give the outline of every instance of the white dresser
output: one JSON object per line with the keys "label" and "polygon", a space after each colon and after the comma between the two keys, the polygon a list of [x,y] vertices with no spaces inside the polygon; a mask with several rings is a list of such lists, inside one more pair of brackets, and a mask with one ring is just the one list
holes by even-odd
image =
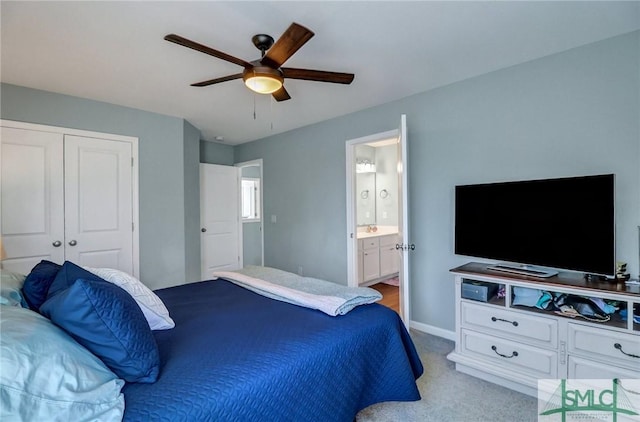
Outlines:
{"label": "white dresser", "polygon": [[[458,370],[530,395],[537,395],[537,379],[584,378],[640,378],[640,324],[633,322],[633,315],[640,315],[640,291],[636,287],[627,287],[624,283],[590,282],[562,275],[544,279],[505,273],[487,269],[487,264],[472,263],[450,270],[455,274],[456,302],[456,348],[447,358],[455,362]],[[554,312],[533,307],[514,304],[514,290],[516,286],[556,293],[600,298],[618,302],[618,306],[627,310],[627,319],[623,320],[618,311],[606,322],[591,322],[579,317],[571,318],[559,315]],[[505,295],[501,299],[495,296],[486,301],[462,298],[463,283],[479,283],[503,287]]]}

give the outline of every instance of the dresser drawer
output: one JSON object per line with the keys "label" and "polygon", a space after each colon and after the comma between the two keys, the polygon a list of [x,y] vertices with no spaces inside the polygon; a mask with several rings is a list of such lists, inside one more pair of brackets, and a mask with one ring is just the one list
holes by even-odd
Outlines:
{"label": "dresser drawer", "polygon": [[606,363],[601,363],[575,356],[569,356],[568,361],[568,379],[612,379],[616,378],[621,379],[640,379],[640,366],[637,371],[616,367]]}
{"label": "dresser drawer", "polygon": [[603,329],[588,327],[577,324],[569,324],[568,351],[570,354],[575,353],[586,357],[603,359],[607,362],[613,365],[622,364],[628,366],[640,368],[640,336],[627,333],[622,333]]}
{"label": "dresser drawer", "polygon": [[556,319],[546,318],[534,315],[514,312],[494,306],[483,305],[462,301],[461,304],[461,322],[462,326],[476,329],[481,329],[489,333],[501,336],[505,336],[517,340],[523,340],[530,343],[534,343],[544,347],[557,348],[558,328],[558,324]]}
{"label": "dresser drawer", "polygon": [[557,352],[522,344],[517,342],[490,336],[480,333],[462,329],[462,354],[473,355],[489,360],[504,368],[509,368],[520,372],[524,372],[538,378],[556,378],[557,374]]}

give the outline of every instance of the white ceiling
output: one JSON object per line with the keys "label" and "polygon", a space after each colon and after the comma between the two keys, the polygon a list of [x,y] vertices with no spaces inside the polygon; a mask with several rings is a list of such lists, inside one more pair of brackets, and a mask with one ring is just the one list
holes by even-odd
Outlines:
{"label": "white ceiling", "polygon": [[[200,129],[205,140],[223,137],[227,144],[243,143],[377,105],[458,81],[631,31],[640,29],[640,2],[519,2],[395,2],[237,2],[14,2],[1,1],[1,78],[3,82],[102,101],[186,119]],[[260,56],[250,40],[255,33],[268,33],[276,39],[294,21],[313,30],[317,34],[288,61],[285,66],[355,73],[355,80],[350,86],[297,80],[284,81],[292,99],[278,104],[268,96],[254,95],[239,79],[204,88],[190,87],[190,83],[241,72],[238,66],[162,40],[166,34],[175,33],[251,62]]]}

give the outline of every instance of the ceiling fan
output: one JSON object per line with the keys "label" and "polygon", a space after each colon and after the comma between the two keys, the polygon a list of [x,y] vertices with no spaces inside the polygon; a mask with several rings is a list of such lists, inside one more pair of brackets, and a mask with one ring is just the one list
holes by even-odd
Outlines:
{"label": "ceiling fan", "polygon": [[350,84],[354,78],[354,74],[295,68],[280,67],[315,34],[311,31],[298,23],[292,23],[289,27],[275,43],[271,36],[264,34],[258,34],[252,37],[252,42],[261,52],[261,58],[250,62],[238,58],[174,34],[165,35],[164,39],[182,46],[190,48],[238,65],[244,68],[243,72],[191,84],[191,86],[203,87],[223,82],[242,78],[249,89],[262,94],[270,94],[278,101],[284,101],[291,98],[284,86],[284,78],[346,84]]}

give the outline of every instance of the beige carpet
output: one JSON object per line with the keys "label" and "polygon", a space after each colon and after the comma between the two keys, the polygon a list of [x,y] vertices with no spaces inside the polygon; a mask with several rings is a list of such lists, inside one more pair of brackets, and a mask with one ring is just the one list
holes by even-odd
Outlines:
{"label": "beige carpet", "polygon": [[446,356],[455,346],[451,341],[412,330],[411,334],[425,369],[424,373],[417,382],[422,398],[416,402],[392,402],[376,404],[361,411],[356,418],[356,422],[388,422],[392,421],[413,422],[521,422],[537,421],[537,399],[456,371],[453,363],[447,360]]}

